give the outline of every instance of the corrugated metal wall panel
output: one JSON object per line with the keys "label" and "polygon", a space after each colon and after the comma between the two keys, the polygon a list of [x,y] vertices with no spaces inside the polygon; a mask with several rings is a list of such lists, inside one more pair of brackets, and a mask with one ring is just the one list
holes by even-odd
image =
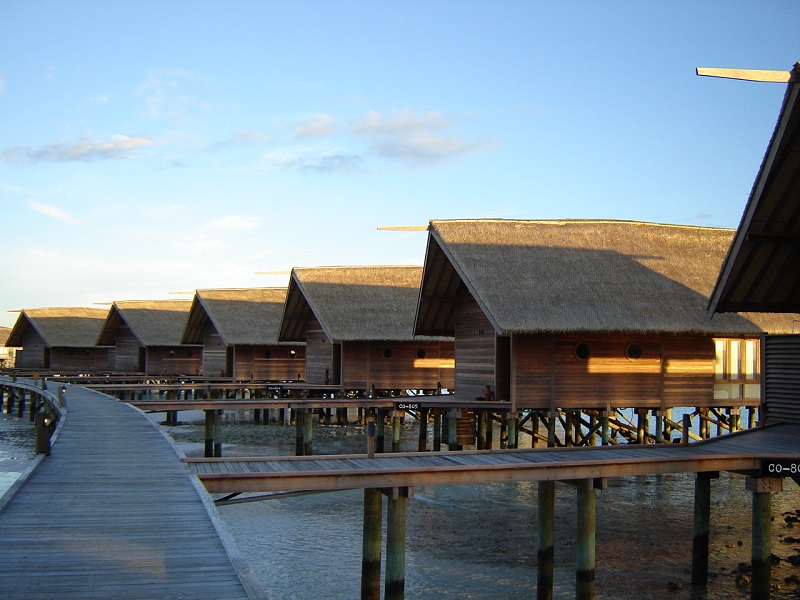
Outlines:
{"label": "corrugated metal wall panel", "polygon": [[778,422],[800,423],[800,335],[769,335],[764,337],[764,363],[763,367],[764,397],[766,408],[766,420],[767,424]]}

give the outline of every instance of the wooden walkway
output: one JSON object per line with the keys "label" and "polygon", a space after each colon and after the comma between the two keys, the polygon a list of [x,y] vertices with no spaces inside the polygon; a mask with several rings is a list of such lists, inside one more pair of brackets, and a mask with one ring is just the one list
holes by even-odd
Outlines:
{"label": "wooden walkway", "polygon": [[800,424],[782,424],[744,431],[715,439],[686,445],[674,444],[475,451],[389,454],[341,456],[312,456],[256,459],[252,458],[186,459],[187,463],[210,492],[219,493],[414,487],[425,485],[446,485],[548,480],[555,481],[596,479],[635,475],[694,472],[733,471],[759,476],[767,461],[780,461],[800,467]]}
{"label": "wooden walkway", "polygon": [[68,414],[51,453],[40,465],[0,515],[0,597],[5,598],[171,598],[235,598],[264,597],[263,589],[235,552],[213,508],[209,513],[208,500],[200,493],[167,438],[140,412],[107,396],[81,387],[69,387],[66,394]]}

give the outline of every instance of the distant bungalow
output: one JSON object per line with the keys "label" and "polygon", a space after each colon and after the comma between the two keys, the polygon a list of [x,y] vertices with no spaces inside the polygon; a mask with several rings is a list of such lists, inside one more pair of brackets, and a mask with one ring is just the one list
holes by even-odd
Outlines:
{"label": "distant bungalow", "polygon": [[22,310],[4,345],[19,348],[16,353],[16,368],[26,370],[44,369],[49,371],[98,373],[112,369],[110,348],[96,345],[97,339],[106,317],[107,311],[103,309],[75,307],[39,308]]}
{"label": "distant bungalow", "polygon": [[296,268],[292,271],[279,337],[280,342],[306,342],[305,379],[306,383],[339,385],[345,391],[366,391],[374,388],[382,392],[401,393],[407,390],[433,390],[453,387],[453,343],[451,338],[437,335],[414,338],[413,326],[422,268],[411,266],[356,266],[352,267]]}
{"label": "distant bungalow", "polygon": [[108,345],[114,348],[114,371],[121,373],[140,373],[150,376],[173,375],[196,375],[200,373],[202,361],[202,345],[190,346],[180,344],[192,302],[187,300],[158,300],[154,301],[128,301],[114,302],[106,313],[106,318],[96,339],[98,345]]}
{"label": "distant bungalow", "polygon": [[732,230],[620,221],[582,220],[535,221],[457,220],[430,222],[427,251],[414,334],[432,336],[455,336],[455,392],[457,399],[469,400],[482,396],[488,384],[496,399],[509,401],[512,409],[567,410],[626,408],[651,408],[758,405],[760,392],[759,338],[762,332],[791,332],[792,316],[729,314],[708,319],[707,304],[720,266],[733,237]]}
{"label": "distant bungalow", "polygon": [[10,368],[14,366],[16,348],[6,346],[6,343],[11,332],[11,328],[5,327],[0,327],[0,369],[5,368]]}
{"label": "distant bungalow", "polygon": [[288,344],[279,344],[278,335],[287,289],[283,288],[252,288],[248,289],[214,289],[196,290],[182,340],[184,344],[203,344],[202,373],[207,376],[231,377],[240,380],[280,381],[302,379],[305,368],[305,345],[300,343]]}

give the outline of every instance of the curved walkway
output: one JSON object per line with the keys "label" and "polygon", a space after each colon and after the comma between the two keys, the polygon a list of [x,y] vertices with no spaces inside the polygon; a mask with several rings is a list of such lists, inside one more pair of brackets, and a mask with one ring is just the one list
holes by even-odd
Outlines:
{"label": "curved walkway", "polygon": [[181,463],[172,444],[141,412],[102,394],[73,385],[66,390],[68,415],[50,455],[40,464],[0,516],[0,594],[4,598],[229,598],[264,597],[263,589],[241,559],[204,492]]}

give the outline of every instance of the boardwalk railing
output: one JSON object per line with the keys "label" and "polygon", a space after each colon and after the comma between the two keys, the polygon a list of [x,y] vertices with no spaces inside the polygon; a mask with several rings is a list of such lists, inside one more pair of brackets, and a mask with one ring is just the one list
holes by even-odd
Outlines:
{"label": "boardwalk railing", "polygon": [[36,439],[35,445],[36,456],[28,467],[0,498],[0,511],[1,513],[45,457],[50,455],[52,441],[56,439],[66,419],[66,404],[63,388],[59,386],[55,394],[48,389],[46,380],[42,379],[39,385],[22,381],[15,381],[10,378],[1,377],[0,382],[0,412],[4,411],[8,414],[15,414],[20,418],[24,417],[27,407],[30,421],[35,423]]}

